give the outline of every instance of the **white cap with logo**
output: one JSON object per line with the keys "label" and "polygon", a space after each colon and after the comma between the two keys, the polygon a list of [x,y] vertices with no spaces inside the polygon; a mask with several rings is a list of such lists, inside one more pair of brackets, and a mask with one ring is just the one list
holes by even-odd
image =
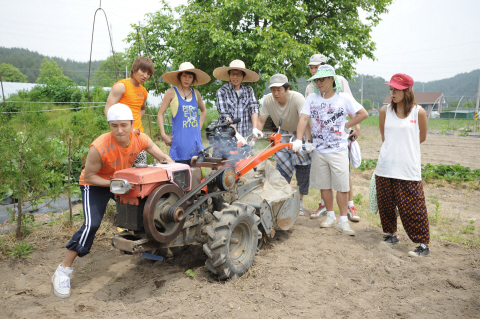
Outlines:
{"label": "white cap with logo", "polygon": [[315,54],[311,56],[309,60],[308,66],[313,65],[319,65],[322,63],[327,63],[327,57],[321,54]]}
{"label": "white cap with logo", "polygon": [[131,110],[127,105],[119,103],[112,105],[109,109],[107,113],[107,120],[108,122],[112,121],[133,120],[133,115]]}

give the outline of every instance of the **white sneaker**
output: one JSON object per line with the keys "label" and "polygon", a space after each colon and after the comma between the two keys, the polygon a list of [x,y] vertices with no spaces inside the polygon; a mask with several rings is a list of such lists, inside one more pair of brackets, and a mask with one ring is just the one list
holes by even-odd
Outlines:
{"label": "white sneaker", "polygon": [[355,234],[356,233],[352,230],[348,221],[345,221],[345,222],[337,224],[336,229],[346,235],[354,236]]}
{"label": "white sneaker", "polygon": [[337,220],[333,217],[327,215],[326,219],[321,223],[320,227],[322,228],[326,228],[333,227],[335,225],[336,221]]}
{"label": "white sneaker", "polygon": [[299,216],[303,216],[305,215],[303,205],[303,201],[301,198],[300,203]]}
{"label": "white sneaker", "polygon": [[73,269],[69,267],[65,269],[60,266],[58,267],[56,271],[52,277],[52,282],[54,290],[55,295],[60,298],[66,298],[70,296],[70,276],[73,271]]}

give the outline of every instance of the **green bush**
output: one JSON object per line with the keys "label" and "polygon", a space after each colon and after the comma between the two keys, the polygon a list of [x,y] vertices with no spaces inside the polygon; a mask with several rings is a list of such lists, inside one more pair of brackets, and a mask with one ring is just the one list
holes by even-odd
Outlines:
{"label": "green bush", "polygon": [[471,170],[469,167],[465,167],[458,164],[452,165],[445,165],[441,164],[435,165],[429,163],[422,166],[422,178],[427,182],[432,180],[441,179],[445,179],[448,183],[457,182],[475,182],[480,180],[480,169],[475,170]]}
{"label": "green bush", "polygon": [[71,97],[71,102],[76,102],[76,104],[72,104],[72,109],[76,111],[80,110],[79,109],[79,107],[83,107],[85,106],[84,102],[86,102],[86,99],[84,93],[81,88],[78,88],[74,89],[72,94]]}
{"label": "green bush", "polygon": [[46,96],[53,102],[70,102],[73,92],[77,89],[77,85],[73,81],[66,79],[53,78],[53,79],[48,80],[46,84],[42,87],[43,93]]}
{"label": "green bush", "polygon": [[10,249],[8,252],[8,254],[12,256],[13,258],[28,257],[33,251],[33,246],[30,245],[26,243],[26,241],[25,240],[18,244],[14,244],[14,248]]}
{"label": "green bush", "polygon": [[219,115],[217,110],[213,108],[209,108],[211,109],[207,109],[207,116],[205,121],[202,127],[202,130],[205,130],[213,121],[218,119]]}

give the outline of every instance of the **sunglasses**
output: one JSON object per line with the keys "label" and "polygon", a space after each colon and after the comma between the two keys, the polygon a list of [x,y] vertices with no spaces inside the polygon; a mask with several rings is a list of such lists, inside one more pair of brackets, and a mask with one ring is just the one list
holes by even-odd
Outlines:
{"label": "sunglasses", "polygon": [[315,82],[324,82],[325,78],[326,79],[330,77],[325,77],[323,78],[319,78],[315,79]]}

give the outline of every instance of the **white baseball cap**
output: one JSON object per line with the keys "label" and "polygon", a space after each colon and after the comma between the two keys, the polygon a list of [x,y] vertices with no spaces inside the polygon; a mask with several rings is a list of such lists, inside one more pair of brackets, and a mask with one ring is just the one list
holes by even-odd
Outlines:
{"label": "white baseball cap", "polygon": [[311,56],[309,60],[308,66],[313,65],[319,65],[322,63],[327,63],[327,57],[321,54],[315,54]]}
{"label": "white baseball cap", "polygon": [[288,78],[285,75],[281,74],[275,74],[270,78],[270,82],[269,88],[275,87],[279,87],[284,85],[284,84],[288,82]]}
{"label": "white baseball cap", "polygon": [[112,105],[109,109],[107,113],[107,120],[108,122],[112,121],[133,120],[134,120],[133,115],[131,110],[127,105],[119,103]]}

